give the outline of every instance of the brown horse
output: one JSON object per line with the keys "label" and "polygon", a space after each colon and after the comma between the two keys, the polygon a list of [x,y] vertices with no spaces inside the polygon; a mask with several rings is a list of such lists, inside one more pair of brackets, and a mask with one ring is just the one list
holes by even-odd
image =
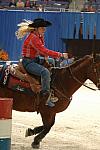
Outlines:
{"label": "brown horse", "polygon": [[28,129],[27,132],[27,136],[36,135],[32,144],[32,147],[35,148],[39,148],[40,144],[40,143],[42,140],[50,130],[52,126],[53,126],[55,122],[55,117],[57,112],[58,113],[64,111],[69,105],[71,101],[71,98],[75,91],[77,91],[84,83],[87,79],[90,79],[99,89],[100,83],[100,61],[99,57],[94,59],[92,56],[85,56],[69,66],[67,66],[63,68],[52,68],[51,73],[52,71],[52,75],[51,77],[52,79],[51,86],[53,89],[55,94],[58,98],[59,100],[55,103],[55,107],[51,108],[45,105],[41,98],[40,104],[38,110],[35,107],[34,109],[34,104],[37,99],[36,95],[35,94],[31,95],[27,93],[27,94],[17,91],[17,92],[10,89],[6,86],[2,86],[2,84],[1,83],[0,92],[0,97],[12,97],[14,101],[13,102],[13,109],[19,111],[25,111],[32,112],[37,111],[41,114],[43,125],[36,127],[33,129]]}

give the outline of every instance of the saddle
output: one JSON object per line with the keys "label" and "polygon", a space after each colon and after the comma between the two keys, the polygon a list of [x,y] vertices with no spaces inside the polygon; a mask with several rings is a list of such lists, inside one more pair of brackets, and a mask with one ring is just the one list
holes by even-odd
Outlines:
{"label": "saddle", "polygon": [[[41,88],[41,84],[39,80],[40,79],[37,79],[31,75],[27,73],[23,66],[21,62],[19,62],[17,66],[13,66],[13,64],[10,68],[10,73],[12,76],[12,78],[15,77],[17,81],[18,78],[22,84],[23,85],[28,85],[25,87],[30,87],[32,91],[36,93],[40,92]],[[13,81],[11,78],[10,81],[11,83],[11,79]]]}
{"label": "saddle", "polygon": [[[3,72],[0,75],[0,81],[9,88],[14,90],[23,92],[31,94],[35,93],[39,93],[41,90],[41,83],[40,78],[34,75],[32,75],[28,73],[27,73],[22,64],[22,62],[20,62],[16,65],[17,64],[8,65],[4,65],[1,72]],[[50,70],[51,67],[52,66],[47,63],[49,62],[44,62],[46,63],[42,64]]]}

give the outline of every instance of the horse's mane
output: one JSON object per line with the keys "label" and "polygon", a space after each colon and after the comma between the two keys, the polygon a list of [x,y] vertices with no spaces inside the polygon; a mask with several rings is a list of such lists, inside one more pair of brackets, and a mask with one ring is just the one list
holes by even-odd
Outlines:
{"label": "horse's mane", "polygon": [[86,65],[88,60],[89,62],[92,58],[92,56],[91,55],[87,55],[75,61],[71,64],[68,65],[64,67],[58,68],[60,67],[56,67],[52,68],[52,72],[56,72],[60,71],[61,72],[65,70],[68,70],[69,72],[69,67],[72,69],[78,67],[78,69],[80,65],[80,67],[83,66],[85,63]]}
{"label": "horse's mane", "polygon": [[88,61],[91,61],[92,57],[91,55],[88,55],[84,56],[84,57],[79,59],[79,60],[76,61],[72,64],[69,66],[72,68],[80,67],[88,63]]}

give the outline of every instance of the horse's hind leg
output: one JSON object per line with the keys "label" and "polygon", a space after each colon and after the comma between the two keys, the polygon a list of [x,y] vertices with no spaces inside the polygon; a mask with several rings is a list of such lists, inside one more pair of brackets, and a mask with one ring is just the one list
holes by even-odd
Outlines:
{"label": "horse's hind leg", "polygon": [[26,137],[38,134],[39,133],[44,129],[44,126],[39,126],[37,127],[33,128],[35,129],[28,128],[26,131],[25,137]]}
{"label": "horse's hind leg", "polygon": [[[45,116],[42,116],[43,121],[44,125],[43,130],[36,136],[35,136],[33,144],[32,142],[32,147],[35,148],[39,148],[40,147],[40,143],[42,140],[50,130],[53,125],[54,125],[55,119],[55,115],[51,116],[53,117],[46,118],[47,116],[47,114],[45,114]],[[45,119],[43,118],[45,117]]]}

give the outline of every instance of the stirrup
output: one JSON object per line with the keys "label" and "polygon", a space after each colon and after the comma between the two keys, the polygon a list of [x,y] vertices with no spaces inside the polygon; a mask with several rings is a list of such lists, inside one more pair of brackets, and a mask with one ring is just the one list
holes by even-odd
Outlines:
{"label": "stirrup", "polygon": [[58,97],[53,97],[51,96],[50,100],[54,103],[56,103],[58,101]]}
{"label": "stirrup", "polygon": [[45,105],[49,106],[50,107],[54,107],[56,105],[50,100],[48,101],[47,101]]}
{"label": "stirrup", "polygon": [[54,92],[54,90],[51,90],[51,94],[50,97],[51,95],[50,99],[53,103],[57,102],[59,100],[58,97],[55,97]]}
{"label": "stirrup", "polygon": [[58,101],[58,98],[56,97],[54,97],[54,94],[53,96],[51,92],[50,94],[45,105],[47,105],[51,107],[54,107],[56,105],[53,103]]}

